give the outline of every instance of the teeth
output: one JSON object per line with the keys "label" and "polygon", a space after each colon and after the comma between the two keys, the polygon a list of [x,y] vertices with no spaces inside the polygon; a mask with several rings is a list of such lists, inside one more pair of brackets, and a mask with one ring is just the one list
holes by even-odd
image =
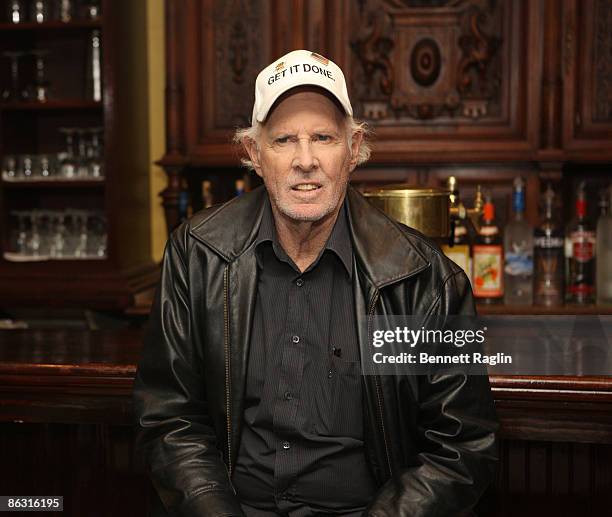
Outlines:
{"label": "teeth", "polygon": [[309,184],[301,184],[296,186],[295,185],[294,189],[299,190],[307,191],[317,189],[318,187],[317,185]]}

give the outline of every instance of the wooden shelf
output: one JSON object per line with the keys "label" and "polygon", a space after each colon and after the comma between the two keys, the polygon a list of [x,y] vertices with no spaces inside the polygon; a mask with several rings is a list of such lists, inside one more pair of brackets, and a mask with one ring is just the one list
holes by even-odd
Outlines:
{"label": "wooden shelf", "polygon": [[12,181],[3,180],[1,183],[4,188],[16,189],[35,188],[43,188],[47,189],[60,188],[103,188],[105,184],[104,179],[96,180],[81,180],[48,180]]}
{"label": "wooden shelf", "polygon": [[102,24],[101,18],[93,20],[75,20],[68,22],[64,22],[56,20],[41,23],[33,22],[12,23],[8,22],[0,22],[0,31],[18,31],[41,30],[60,30],[83,29],[88,29],[101,28]]}
{"label": "wooden shelf", "polygon": [[66,109],[70,110],[75,109],[103,109],[103,103],[98,101],[94,101],[78,99],[62,99],[60,100],[50,100],[46,102],[28,101],[4,103],[0,103],[0,110],[8,111],[9,110],[16,111],[29,110],[38,110],[42,111],[47,110],[62,110]]}
{"label": "wooden shelf", "polygon": [[510,306],[501,304],[497,305],[477,304],[477,310],[480,315],[612,315],[612,306],[582,305],[571,305],[546,307],[542,306]]}

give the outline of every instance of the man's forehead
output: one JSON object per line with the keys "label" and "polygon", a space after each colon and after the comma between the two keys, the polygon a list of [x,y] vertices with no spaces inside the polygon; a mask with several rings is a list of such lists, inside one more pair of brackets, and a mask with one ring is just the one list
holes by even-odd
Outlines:
{"label": "man's forehead", "polygon": [[287,107],[291,107],[293,98],[297,101],[296,94],[307,92],[316,94],[322,98],[328,99],[335,107],[335,118],[338,124],[346,117],[345,112],[342,106],[334,96],[324,89],[313,85],[302,85],[291,89],[286,92],[277,99],[271,108],[264,122],[264,126],[270,120],[273,113],[282,102]]}

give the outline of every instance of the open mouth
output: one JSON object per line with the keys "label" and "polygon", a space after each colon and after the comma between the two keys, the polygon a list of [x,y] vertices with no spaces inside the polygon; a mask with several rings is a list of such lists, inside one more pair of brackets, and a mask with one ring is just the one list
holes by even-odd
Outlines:
{"label": "open mouth", "polygon": [[292,190],[300,192],[309,192],[318,190],[322,187],[321,186],[320,184],[312,183],[302,183],[304,184],[299,184],[292,187]]}

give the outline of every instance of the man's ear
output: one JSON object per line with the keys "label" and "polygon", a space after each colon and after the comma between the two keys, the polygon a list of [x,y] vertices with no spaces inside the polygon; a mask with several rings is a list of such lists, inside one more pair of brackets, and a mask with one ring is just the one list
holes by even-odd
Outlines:
{"label": "man's ear", "polygon": [[363,139],[363,133],[360,131],[358,131],[353,134],[351,145],[351,158],[349,164],[349,171],[353,171],[357,165],[358,158],[360,149]]}
{"label": "man's ear", "polygon": [[250,138],[246,138],[243,140],[243,144],[248,155],[253,165],[255,172],[262,178],[259,151],[259,147],[256,141]]}

